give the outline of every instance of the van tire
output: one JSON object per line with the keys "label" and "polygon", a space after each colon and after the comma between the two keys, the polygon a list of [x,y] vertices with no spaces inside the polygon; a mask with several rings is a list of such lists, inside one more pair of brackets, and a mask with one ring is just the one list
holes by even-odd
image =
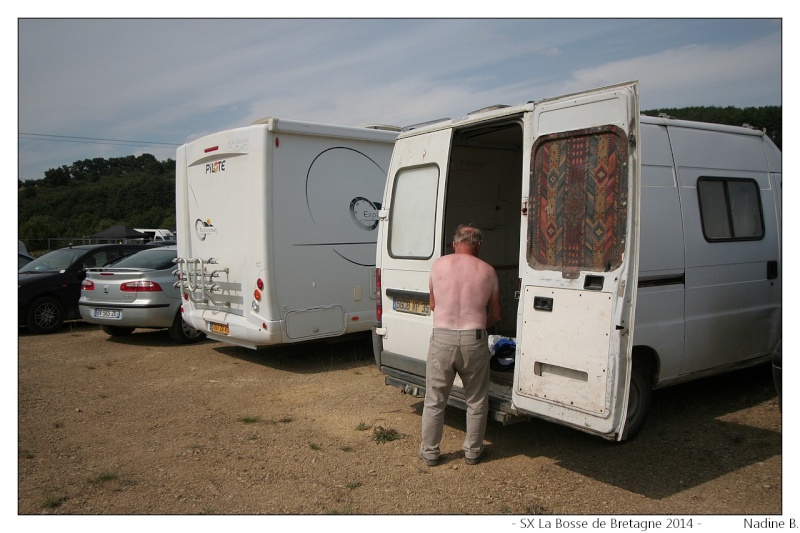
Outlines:
{"label": "van tire", "polygon": [[168,331],[171,338],[176,342],[183,344],[190,344],[198,342],[206,338],[206,334],[191,327],[183,321],[181,312],[179,311],[176,315],[174,320]]}
{"label": "van tire", "polygon": [[637,435],[643,427],[652,402],[652,391],[649,367],[647,364],[635,360],[633,364],[630,387],[627,416],[622,440],[627,440],[631,439]]}
{"label": "van tire", "polygon": [[135,328],[133,327],[114,326],[106,325],[100,326],[104,332],[110,336],[115,337],[122,337],[131,335]]}
{"label": "van tire", "polygon": [[26,317],[26,325],[29,330],[34,333],[41,334],[53,333],[59,330],[63,324],[65,316],[65,311],[63,306],[60,301],[53,297],[45,296],[33,301],[28,309]]}

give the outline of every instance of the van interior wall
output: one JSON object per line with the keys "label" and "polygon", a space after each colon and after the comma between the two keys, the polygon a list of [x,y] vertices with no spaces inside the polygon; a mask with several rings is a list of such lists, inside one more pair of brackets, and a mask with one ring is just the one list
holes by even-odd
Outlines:
{"label": "van interior wall", "polygon": [[454,146],[451,155],[444,219],[444,232],[443,241],[446,247],[442,254],[452,253],[452,237],[459,224],[471,224],[481,229],[483,236],[480,258],[492,265],[498,274],[503,312],[503,318],[493,333],[514,337],[516,332],[517,300],[514,293],[519,289],[518,275],[522,158],[521,150],[478,147]]}

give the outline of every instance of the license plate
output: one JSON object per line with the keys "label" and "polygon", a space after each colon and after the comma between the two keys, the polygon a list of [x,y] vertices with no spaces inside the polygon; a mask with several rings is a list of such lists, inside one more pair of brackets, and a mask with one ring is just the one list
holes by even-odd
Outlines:
{"label": "license plate", "polygon": [[395,311],[425,316],[430,315],[430,306],[429,302],[404,298],[399,298],[395,297],[393,307]]}
{"label": "license plate", "polygon": [[210,322],[209,325],[210,332],[213,333],[229,336],[230,334],[229,326],[226,324],[216,323]]}
{"label": "license plate", "polygon": [[95,308],[94,311],[94,317],[99,318],[112,318],[117,319],[121,318],[121,310],[117,309],[103,309]]}

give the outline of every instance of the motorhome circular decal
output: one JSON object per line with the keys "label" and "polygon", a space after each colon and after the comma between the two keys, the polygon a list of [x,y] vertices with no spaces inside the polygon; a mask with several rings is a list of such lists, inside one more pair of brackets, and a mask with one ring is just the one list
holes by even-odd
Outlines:
{"label": "motorhome circular decal", "polygon": [[350,204],[350,212],[352,218],[358,227],[367,231],[374,230],[378,224],[378,207],[369,200],[362,197],[355,197]]}
{"label": "motorhome circular decal", "polygon": [[371,144],[354,143],[359,147],[343,146],[330,146],[320,150],[307,167],[305,187],[305,198],[309,224],[300,226],[296,231],[297,238],[330,248],[331,252],[351,263],[364,266],[375,266],[375,245],[380,205],[386,180],[386,171],[374,159],[378,153]]}
{"label": "motorhome circular decal", "polygon": [[196,233],[201,241],[205,239],[208,234],[212,233],[216,233],[217,229],[211,225],[210,220],[204,221],[201,219],[197,219],[195,225],[195,229]]}

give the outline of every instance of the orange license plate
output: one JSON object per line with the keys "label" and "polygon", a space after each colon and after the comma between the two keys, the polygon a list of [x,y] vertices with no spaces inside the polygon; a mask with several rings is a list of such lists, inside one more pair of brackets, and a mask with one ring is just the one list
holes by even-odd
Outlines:
{"label": "orange license plate", "polygon": [[209,325],[209,329],[211,333],[214,333],[229,336],[230,334],[229,326],[227,324],[215,323],[211,322]]}

